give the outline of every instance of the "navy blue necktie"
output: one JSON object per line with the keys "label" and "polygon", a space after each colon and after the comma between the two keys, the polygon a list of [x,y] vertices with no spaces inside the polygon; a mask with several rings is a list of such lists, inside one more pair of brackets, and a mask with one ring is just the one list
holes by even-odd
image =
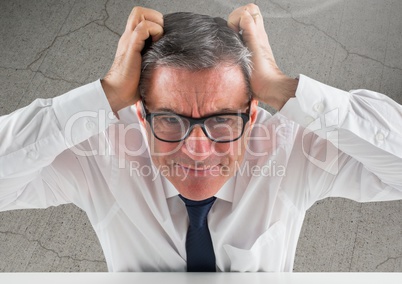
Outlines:
{"label": "navy blue necktie", "polygon": [[212,197],[201,201],[194,201],[187,199],[180,195],[179,195],[186,205],[190,223],[188,228],[186,240],[187,266],[187,272],[216,272],[215,257],[213,246],[207,222],[207,216],[212,206],[216,199],[216,197]]}

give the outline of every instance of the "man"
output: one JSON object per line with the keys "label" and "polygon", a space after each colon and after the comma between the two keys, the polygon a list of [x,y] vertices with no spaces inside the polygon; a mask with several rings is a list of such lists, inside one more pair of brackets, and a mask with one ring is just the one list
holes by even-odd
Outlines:
{"label": "man", "polygon": [[[136,7],[130,15],[125,31],[119,42],[114,64],[104,79],[82,87],[51,100],[37,100],[27,107],[0,118],[2,127],[0,201],[1,210],[24,208],[40,208],[71,202],[86,211],[102,245],[109,271],[291,271],[298,237],[305,212],[315,201],[330,196],[340,196],[359,201],[392,200],[402,197],[402,181],[398,174],[402,164],[400,138],[402,132],[391,124],[401,118],[401,107],[383,95],[363,90],[351,94],[322,84],[302,75],[297,79],[286,77],[276,65],[258,6],[250,4],[232,11],[226,26],[220,19],[184,13],[163,16],[154,10]],[[194,207],[202,208],[207,212],[198,229],[194,222]],[[258,101],[267,103],[279,111],[274,117],[256,106]],[[150,36],[154,44],[146,46]]]}

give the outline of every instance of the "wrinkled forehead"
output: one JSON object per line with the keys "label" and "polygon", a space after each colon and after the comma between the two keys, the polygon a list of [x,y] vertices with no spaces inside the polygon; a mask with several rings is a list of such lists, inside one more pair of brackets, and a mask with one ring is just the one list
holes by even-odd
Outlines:
{"label": "wrinkled forehead", "polygon": [[213,68],[195,71],[181,68],[165,67],[158,67],[154,70],[150,79],[148,91],[146,97],[146,105],[148,109],[153,112],[158,111],[171,111],[188,116],[203,116],[227,110],[242,111],[248,106],[250,99],[249,93],[244,75],[240,67],[236,65],[224,65]]}

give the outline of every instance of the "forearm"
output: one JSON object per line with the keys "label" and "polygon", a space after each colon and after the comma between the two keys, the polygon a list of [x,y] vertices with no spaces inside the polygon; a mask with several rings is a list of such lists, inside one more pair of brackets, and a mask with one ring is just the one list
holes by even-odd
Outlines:
{"label": "forearm", "polygon": [[402,185],[402,181],[398,172],[402,167],[402,128],[396,125],[402,120],[402,107],[394,101],[384,95],[365,90],[350,92],[343,91],[326,85],[301,75],[296,97],[288,101],[282,109],[280,113],[306,128],[305,135],[312,131],[322,138],[331,142],[334,146],[364,165],[364,167],[380,178],[383,182],[392,186]]}
{"label": "forearm", "polygon": [[115,87],[105,79],[102,79],[100,82],[106,97],[109,103],[110,107],[115,115],[118,116],[118,111],[122,109],[131,105],[135,104],[139,97],[138,95],[132,97],[128,100],[124,97],[120,95],[119,94],[118,87]]}
{"label": "forearm", "polygon": [[111,111],[99,82],[95,82],[71,91],[61,96],[51,99],[37,99],[29,105],[8,115],[0,117],[0,135],[1,139],[0,152],[0,178],[9,178],[32,174],[53,161],[56,156],[66,149],[75,145],[104,130],[114,119],[109,115]]}
{"label": "forearm", "polygon": [[258,96],[264,98],[263,102],[269,105],[275,109],[280,111],[290,98],[294,98],[295,96],[298,85],[298,79],[294,79],[289,77],[285,75],[281,75],[278,79],[274,81],[270,81],[269,85],[264,89],[265,92],[266,93]]}

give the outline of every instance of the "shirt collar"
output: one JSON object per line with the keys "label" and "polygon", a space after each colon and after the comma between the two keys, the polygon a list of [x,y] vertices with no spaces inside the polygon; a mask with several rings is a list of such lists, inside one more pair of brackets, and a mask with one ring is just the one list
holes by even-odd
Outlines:
{"label": "shirt collar", "polygon": [[[233,202],[234,189],[235,181],[235,177],[232,177],[227,181],[217,193],[215,196],[219,199],[221,199],[229,202]],[[172,183],[169,180],[162,176],[162,181],[165,195],[167,199],[178,195],[179,193]]]}

